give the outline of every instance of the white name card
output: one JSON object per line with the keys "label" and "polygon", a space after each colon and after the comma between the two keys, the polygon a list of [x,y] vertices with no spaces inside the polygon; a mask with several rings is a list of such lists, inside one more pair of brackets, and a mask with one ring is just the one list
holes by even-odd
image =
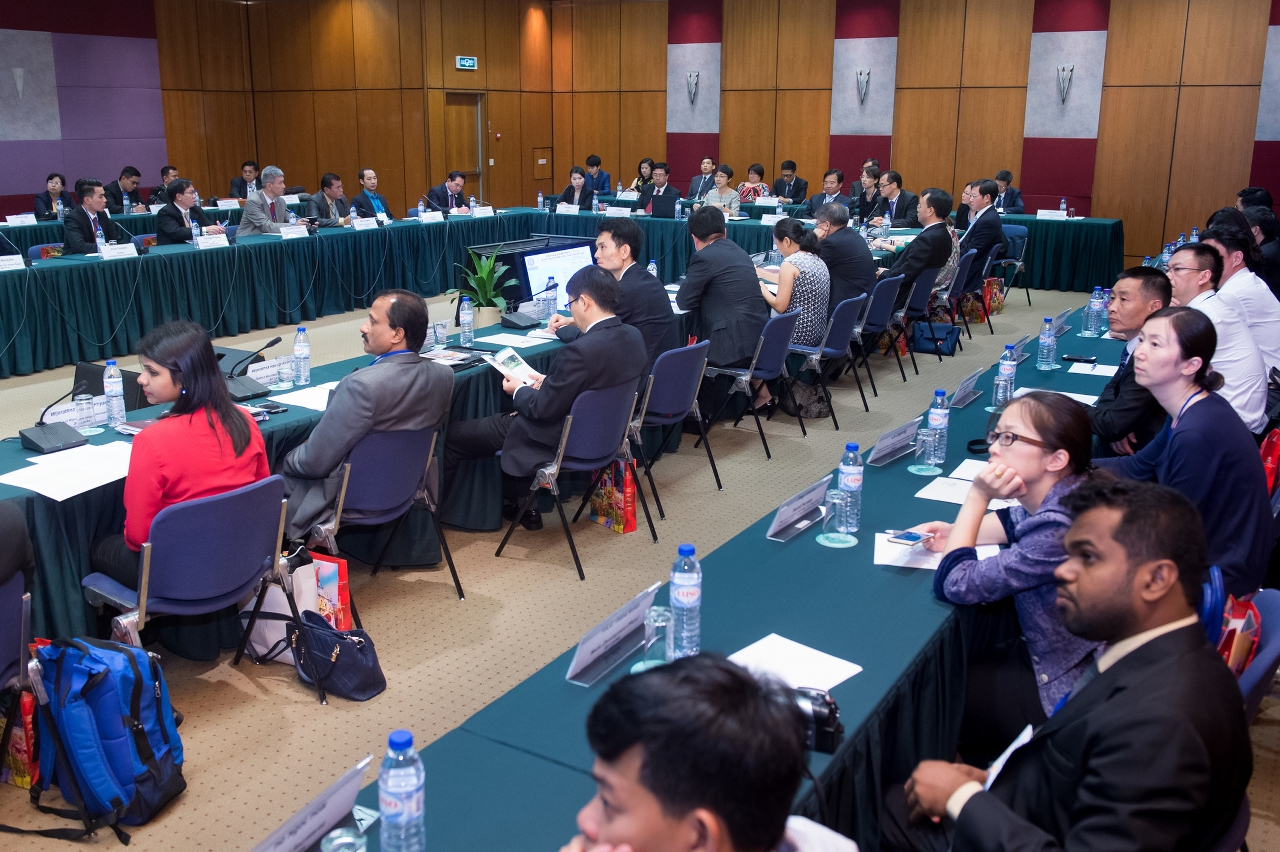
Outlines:
{"label": "white name card", "polygon": [[159,212],[166,205],[158,204],[149,205],[149,209],[150,213],[154,214]]}
{"label": "white name card", "polygon": [[478,206],[475,210],[474,216],[478,218],[487,217],[491,217],[495,215],[495,209],[490,205],[483,206]]}
{"label": "white name card", "polygon": [[576,215],[581,210],[577,205],[570,203],[558,203],[556,209],[557,214]]}
{"label": "white name card", "polygon": [[195,243],[197,249],[206,249],[224,247],[229,247],[229,240],[224,232],[219,234],[205,234],[196,238]]}
{"label": "white name card", "polygon": [[644,615],[652,604],[660,583],[653,583],[581,637],[565,679],[577,685],[591,686],[644,644]]}
{"label": "white name card", "polygon": [[625,190],[617,195],[617,199],[622,200],[638,200],[640,193],[635,190]]}
{"label": "white name card", "polygon": [[762,196],[757,198],[754,203],[758,206],[775,207],[781,205],[781,199],[777,197]]}
{"label": "white name card", "polygon": [[251,364],[247,372],[248,377],[266,386],[277,384],[279,372],[282,362],[293,363],[292,355],[287,355]]}
{"label": "white name card", "polygon": [[629,208],[610,205],[605,209],[605,218],[627,218],[631,217],[633,211]]}
{"label": "white name card", "polygon": [[0,271],[17,270],[26,268],[22,255],[5,255],[0,257]]}
{"label": "white name card", "polygon": [[1060,220],[1066,220],[1068,217],[1066,211],[1056,210],[1041,209],[1037,211],[1036,217],[1039,219]]}
{"label": "white name card", "polygon": [[[52,407],[44,417],[45,422],[63,422],[78,428],[76,409],[74,401],[69,400]],[[98,395],[93,397],[93,426],[101,426],[107,424],[107,408],[105,395]]]}
{"label": "white name card", "polygon": [[232,199],[220,198],[217,202],[217,209],[240,209],[240,199],[230,198]]}
{"label": "white name card", "polygon": [[371,218],[356,218],[351,220],[353,228],[358,231],[361,230],[376,229],[378,226],[377,219]]}
{"label": "white name card", "polygon": [[137,248],[131,241],[126,243],[114,245],[107,244],[102,247],[101,254],[103,260],[110,260],[126,258],[138,258]]}
{"label": "white name card", "polygon": [[788,218],[784,215],[780,214],[764,214],[761,218],[761,222],[765,225],[772,226],[783,219]]}
{"label": "white name card", "polygon": [[35,225],[37,222],[34,213],[23,213],[25,214],[6,215],[6,223],[11,226],[28,225]]}
{"label": "white name card", "polygon": [[441,211],[427,211],[420,214],[418,218],[421,223],[444,222],[444,216]]}
{"label": "white name card", "polygon": [[289,239],[304,238],[308,236],[308,230],[306,226],[302,225],[282,225],[280,229],[280,233],[283,239]]}
{"label": "white name card", "polygon": [[916,436],[917,428],[924,418],[918,417],[911,421],[884,433],[876,440],[873,451],[866,459],[866,464],[878,466],[893,460],[903,454],[907,448],[911,446]]}
{"label": "white name card", "polygon": [[299,204],[300,202],[300,196],[296,194],[287,194],[282,196],[281,197],[286,205]]}
{"label": "white name card", "polygon": [[376,214],[376,219],[384,224],[390,221],[389,216],[385,212],[381,212]]}

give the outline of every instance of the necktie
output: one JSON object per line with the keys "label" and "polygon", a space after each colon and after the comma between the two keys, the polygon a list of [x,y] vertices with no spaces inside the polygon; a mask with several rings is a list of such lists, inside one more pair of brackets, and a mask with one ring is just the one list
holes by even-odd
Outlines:
{"label": "necktie", "polygon": [[894,213],[896,205],[896,199],[889,201],[889,217],[891,221],[894,217]]}
{"label": "necktie", "polygon": [[1128,347],[1126,346],[1122,353],[1118,372],[1123,372],[1130,357],[1130,353]]}
{"label": "necktie", "polygon": [[1096,658],[1086,669],[1069,692],[1060,699],[1050,715],[1056,714],[1070,699],[1073,696],[1080,693],[1089,683],[1100,674]]}
{"label": "necktie", "polygon": [[276,216],[276,210],[275,203],[274,199],[269,202],[270,216],[271,220],[275,222]]}

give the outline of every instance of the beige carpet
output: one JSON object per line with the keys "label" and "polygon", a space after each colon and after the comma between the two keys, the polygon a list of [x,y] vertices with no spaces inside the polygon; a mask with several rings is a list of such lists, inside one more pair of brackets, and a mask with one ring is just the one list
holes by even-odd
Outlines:
{"label": "beige carpet", "polygon": [[[921,375],[903,383],[892,358],[872,358],[880,395],[865,414],[848,378],[834,391],[842,429],[835,433],[829,421],[809,423],[809,438],[802,438],[794,420],[780,416],[765,426],[775,458],[767,462],[750,420],[737,430],[719,425],[710,436],[726,489],[717,493],[704,454],[689,443],[654,467],[668,519],[657,523],[661,543],[653,545],[644,530],[623,537],[584,522],[574,531],[588,579],[578,582],[563,536],[553,523],[537,534],[518,530],[502,559],[492,555],[500,534],[449,533],[467,601],[457,601],[446,570],[386,572],[373,579],[362,566],[351,573],[365,625],[375,640],[389,685],[386,693],[362,705],[335,699],[324,708],[298,683],[292,669],[279,665],[230,667],[230,653],[216,663],[198,664],[167,656],[164,667],[175,704],[187,715],[182,732],[189,790],[152,824],[133,830],[133,850],[249,849],[359,757],[384,751],[386,732],[398,726],[414,730],[420,747],[442,735],[573,645],[582,633],[648,583],[665,578],[677,544],[692,541],[705,554],[835,466],[846,439],[870,444],[881,432],[922,411],[936,386],[951,389],[973,369],[993,363],[1005,343],[1037,330],[1042,316],[1083,304],[1085,294],[1035,293],[1031,309],[1020,293],[1011,297],[1005,315],[996,317],[994,338],[982,327],[954,360],[920,359]],[[1280,848],[1280,791],[1273,782],[1280,759],[1280,709],[1272,708],[1256,724],[1253,849]],[[69,387],[71,371],[66,369],[0,382],[0,433],[11,434],[36,418],[41,407]],[[308,323],[317,364],[360,355],[357,314]],[[0,786],[0,821],[27,827],[49,827],[54,821],[31,810],[24,791]],[[286,328],[218,342],[250,350]],[[8,848],[65,850],[65,844],[37,839],[14,841]],[[566,839],[573,833],[574,813],[545,815],[563,826]],[[116,839],[107,831],[94,841],[113,848]]]}

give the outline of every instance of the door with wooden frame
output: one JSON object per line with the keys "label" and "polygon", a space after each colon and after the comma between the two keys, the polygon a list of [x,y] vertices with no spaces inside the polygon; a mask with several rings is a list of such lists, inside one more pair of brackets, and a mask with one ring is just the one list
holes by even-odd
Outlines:
{"label": "door with wooden frame", "polygon": [[475,93],[445,92],[444,124],[446,169],[450,172],[456,170],[462,172],[466,177],[467,184],[463,191],[466,196],[475,195],[478,201],[485,201],[484,187],[483,152],[482,95]]}

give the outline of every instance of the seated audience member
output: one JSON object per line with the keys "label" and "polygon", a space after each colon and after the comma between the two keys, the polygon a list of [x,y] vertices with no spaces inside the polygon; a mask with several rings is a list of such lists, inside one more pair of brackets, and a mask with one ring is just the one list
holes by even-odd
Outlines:
{"label": "seated audience member", "polygon": [[854,842],[808,819],[789,815],[808,761],[806,722],[789,687],[756,677],[716,654],[703,653],[615,681],[594,705],[586,721],[587,738],[595,755],[592,773],[599,790],[577,815],[579,832],[560,852],[755,852],[857,852]]}
{"label": "seated audience member", "polygon": [[978,284],[983,275],[986,256],[994,247],[1003,245],[1004,240],[1000,216],[992,204],[996,188],[995,182],[989,179],[982,179],[972,188],[970,206],[972,218],[959,242],[961,255],[970,250],[976,250],[975,258],[969,269],[968,280],[964,287],[971,292],[978,292]]}
{"label": "seated audience member", "polygon": [[469,202],[462,194],[465,184],[465,175],[461,172],[456,170],[449,173],[445,182],[429,190],[427,196],[429,204],[434,210],[441,212],[447,217],[450,213],[461,213],[465,214],[469,212]]}
{"label": "seated audience member", "polygon": [[[619,302],[614,312],[621,322],[637,329],[643,338],[647,355],[647,360],[642,376],[650,376],[655,359],[662,353],[680,345],[678,324],[665,288],[637,259],[643,256],[644,232],[636,222],[628,218],[606,218],[599,223],[596,241],[595,261],[598,266],[613,275],[620,289]],[[571,343],[584,333],[574,318],[555,313],[548,326],[564,343]]]}
{"label": "seated audience member", "polygon": [[1247,208],[1243,211],[1259,250],[1260,258],[1256,273],[1267,285],[1273,294],[1280,300],[1280,231],[1277,227],[1277,219],[1271,208],[1255,207]]}
{"label": "seated audience member", "polygon": [[170,164],[161,168],[161,185],[152,188],[148,201],[149,206],[162,205],[169,203],[172,199],[168,192],[168,188],[171,182],[179,177],[178,169]]}
{"label": "seated audience member", "polygon": [[340,177],[332,173],[325,173],[320,180],[321,192],[311,195],[307,203],[307,216],[318,224],[319,228],[336,228],[345,227],[349,222],[350,204],[344,194],[343,182]]}
{"label": "seated audience member", "polygon": [[575,166],[571,168],[570,182],[558,198],[558,203],[575,205],[581,210],[591,211],[594,197],[594,191],[585,185],[587,181],[585,170],[581,167]]}
{"label": "seated audience member", "polygon": [[1211,214],[1206,221],[1205,230],[1220,227],[1231,227],[1241,231],[1246,232],[1250,230],[1247,217],[1237,207],[1223,207]]}
{"label": "seated audience member", "polygon": [[1171,420],[1150,445],[1132,456],[1096,460],[1096,464],[1126,478],[1158,482],[1176,489],[1194,504],[1204,519],[1210,562],[1221,567],[1227,592],[1239,597],[1257,590],[1265,575],[1274,538],[1265,475],[1255,440],[1232,406],[1215,391],[1222,386],[1222,377],[1211,366],[1217,367],[1215,324],[1204,314],[1191,308],[1173,307],[1156,312],[1144,323],[1134,355],[1137,381],[1159,401]]}
{"label": "seated audience member", "polygon": [[262,172],[262,189],[249,197],[243,206],[242,216],[237,231],[237,238],[259,234],[280,233],[280,225],[289,223],[289,210],[282,197],[285,190],[285,183],[283,173],[277,166],[268,166]]}
{"label": "seated audience member", "polygon": [[218,234],[225,233],[225,229],[210,215],[206,214],[196,203],[197,193],[191,182],[183,178],[178,178],[170,182],[168,192],[172,199],[157,213],[156,226],[156,245],[167,245],[189,243],[193,240],[191,227],[193,222],[200,225],[202,234]]}
{"label": "seated audience member", "polygon": [[882,203],[878,187],[878,183],[881,173],[877,167],[871,166],[861,171],[860,184],[860,190],[851,201],[849,208],[850,214],[859,217],[859,222],[866,222],[879,215]]}
{"label": "seated audience member", "polygon": [[[0,501],[0,542],[5,542],[0,548],[0,588],[21,572],[24,577],[24,588],[30,588],[34,577],[35,565],[33,549],[24,513],[17,503],[10,501]],[[0,682],[4,681],[5,672],[0,669]]]}
{"label": "seated audience member", "polygon": [[1003,214],[1024,214],[1025,208],[1020,190],[1011,186],[1013,175],[1009,170],[1000,170],[996,175],[995,179],[998,189],[994,202],[997,211]]}
{"label": "seated audience member", "polygon": [[[662,218],[670,218],[674,216],[675,206],[679,204],[680,194],[679,189],[669,182],[670,170],[668,164],[664,162],[659,162],[654,164],[653,175],[653,183],[641,190],[639,201],[639,208],[658,215]],[[671,197],[675,202],[659,202],[658,209],[654,210],[654,197],[661,198]]]}
{"label": "seated audience member", "polygon": [[[877,269],[877,274],[883,277],[906,276],[900,286],[895,304],[895,312],[904,308],[916,279],[923,270],[944,267],[951,255],[953,246],[951,233],[947,224],[952,202],[951,196],[942,189],[930,188],[923,191],[918,214],[923,230],[896,256],[892,265],[887,269]],[[872,247],[877,247],[880,243],[876,241]]]}
{"label": "seated audience member", "polygon": [[137,589],[141,547],[148,539],[154,517],[166,506],[224,493],[270,476],[263,437],[250,415],[232,403],[207,332],[195,322],[180,320],[158,326],[138,341],[136,346],[142,369],[137,380],[149,405],[173,404],[170,410],[135,436],[124,491],[125,517],[123,535],[112,535],[94,541],[90,553],[91,567],[131,589]]}
{"label": "seated audience member", "polygon": [[[770,308],[779,314],[801,310],[791,341],[795,345],[816,346],[822,343],[826,331],[830,296],[830,272],[820,258],[818,237],[795,219],[785,217],[773,226],[774,244],[784,259],[777,274],[759,269],[759,276],[775,283],[776,296],[764,281],[759,281],[761,295]],[[761,385],[755,400],[755,408],[759,409],[771,403],[772,395],[768,385]]]}
{"label": "seated audience member", "polygon": [[[1087,479],[1093,439],[1085,406],[1060,394],[1034,391],[1007,404],[989,435],[990,461],[975,477],[954,523],[928,522],[914,528],[935,536],[924,544],[931,551],[946,553],[933,579],[937,599],[957,604],[989,604],[1012,597],[1023,635],[970,659],[965,710],[960,739],[960,753],[994,760],[1027,724],[1040,726],[1093,661],[1097,645],[1069,634],[1055,608],[1056,586],[1054,571],[1066,557],[1062,539],[1071,523],[1062,501]],[[1009,544],[995,556],[979,559],[974,548],[982,544]],[[1019,506],[988,512],[990,500],[1017,499]]]}
{"label": "seated audience member", "polygon": [[1098,480],[1081,486],[1063,501],[1073,520],[1064,540],[1067,558],[1057,569],[1057,609],[1067,630],[1082,641],[1106,646],[1053,715],[1025,745],[1013,750],[995,778],[981,768],[934,760],[921,762],[905,785],[888,790],[881,822],[881,848],[884,852],[1079,849],[1214,850],[1237,816],[1253,769],[1249,736],[1235,679],[1207,640],[1196,613],[1207,563],[1203,527],[1194,507],[1174,490],[1147,484]]}
{"label": "seated audience member", "polygon": [[1265,187],[1247,187],[1237,192],[1236,208],[1242,211],[1247,207],[1258,206],[1269,208],[1273,208],[1273,202],[1271,194]]}
{"label": "seated audience member", "polygon": [[727,237],[723,213],[717,208],[708,206],[695,211],[688,220],[688,229],[696,249],[688,264],[684,281],[677,294],[676,303],[680,309],[697,313],[698,340],[710,340],[708,359],[709,365],[720,367],[747,366],[755,352],[758,341],[769,316],[769,308],[760,294],[757,271],[747,253]]}
{"label": "seated audience member", "polygon": [[785,204],[802,204],[806,202],[808,195],[808,181],[796,175],[796,163],[792,160],[784,160],[780,166],[780,176],[773,184],[772,194],[783,199]]}
{"label": "seated audience member", "polygon": [[[332,391],[323,416],[305,442],[288,453],[279,471],[285,478],[287,498],[286,536],[291,539],[307,539],[315,527],[330,524],[342,482],[342,466],[353,447],[370,432],[414,431],[442,426],[448,414],[455,379],[452,369],[419,356],[430,325],[425,303],[421,297],[404,289],[383,291],[374,301],[360,330],[365,352],[375,357],[369,365],[349,374]],[[344,508],[343,521],[359,522],[361,515]]]}
{"label": "seated audience member", "polygon": [[875,224],[883,224],[883,220],[888,219],[891,227],[900,228],[921,228],[922,222],[918,214],[919,198],[914,194],[901,188],[901,175],[895,171],[889,170],[881,174],[879,181],[879,188],[882,199],[880,210],[881,215],[876,219]]}
{"label": "seated audience member", "polygon": [[870,294],[876,281],[876,264],[869,247],[859,231],[848,226],[850,212],[842,205],[833,203],[819,208],[815,215],[814,235],[819,239],[819,256],[826,265],[830,276],[830,298],[827,313],[827,318],[841,302],[865,294]]}
{"label": "seated audience member", "polygon": [[703,196],[701,203],[695,205],[695,209],[706,206],[719,208],[725,215],[737,215],[740,205],[738,193],[728,185],[734,173],[732,168],[724,163],[717,167],[714,178],[715,182],[713,188]]}
{"label": "seated audience member", "polygon": [[385,198],[376,192],[378,180],[375,170],[367,168],[362,168],[357,176],[362,188],[351,200],[352,204],[356,209],[358,218],[373,218],[384,214],[389,219],[395,219]]}
{"label": "seated audience member", "polygon": [[831,203],[838,203],[848,207],[850,203],[850,198],[842,193],[843,173],[840,169],[829,169],[824,174],[823,178],[822,191],[811,196],[806,203],[805,218],[814,218],[818,208]]}
{"label": "seated audience member", "polygon": [[880,164],[877,158],[868,157],[864,160],[861,166],[862,170],[872,167],[879,169],[881,168]]}
{"label": "seated audience member", "polygon": [[[139,214],[148,212],[146,205],[142,203],[139,187],[141,173],[135,167],[127,166],[122,170],[118,179],[106,185],[105,192],[107,199],[107,211],[113,215]],[[127,209],[124,201],[128,199]]]}
{"label": "seated audience member", "polygon": [[637,191],[652,183],[652,173],[655,162],[652,158],[646,157],[639,162],[637,169],[638,174],[628,188]]}
{"label": "seated audience member", "polygon": [[764,182],[764,173],[762,164],[757,163],[751,165],[748,170],[748,181],[739,184],[738,191],[740,204],[754,203],[759,198],[769,196],[768,184]]}
{"label": "seated audience member", "polygon": [[1252,233],[1226,227],[1214,227],[1201,234],[1200,242],[1217,250],[1223,261],[1222,281],[1217,287],[1218,298],[1234,310],[1247,327],[1262,356],[1263,364],[1267,371],[1280,367],[1280,303],[1264,282],[1250,269],[1258,264],[1258,247]]}
{"label": "seated audience member", "polygon": [[587,186],[597,195],[609,195],[612,190],[610,174],[601,170],[601,157],[591,154],[586,159]]}
{"label": "seated audience member", "polygon": [[689,191],[688,198],[695,200],[699,200],[715,187],[715,181],[716,163],[714,157],[703,157],[700,164],[700,174],[692,180]]}
{"label": "seated audience member", "polygon": [[971,204],[974,200],[976,190],[981,181],[977,180],[968,183],[962,191],[960,202],[955,211],[955,229],[962,231],[967,230],[972,212]]}
{"label": "seated audience member", "polygon": [[34,211],[37,220],[53,220],[57,218],[56,201],[60,198],[63,203],[63,209],[64,215],[72,210],[76,205],[75,197],[69,192],[65,190],[66,180],[62,174],[56,173],[50,173],[46,181],[46,190],[34,196]]}
{"label": "seated audience member", "polygon": [[242,165],[241,174],[230,181],[230,197],[235,198],[248,199],[253,193],[263,190],[263,181],[259,179],[258,165],[255,161],[247,160]]}
{"label": "seated audience member", "polygon": [[1266,424],[1267,379],[1262,355],[1245,321],[1217,292],[1223,268],[1222,258],[1217,250],[1201,242],[1182,246],[1175,250],[1168,269],[1175,304],[1196,309],[1210,318],[1215,329],[1216,349],[1211,353],[1214,371],[1223,379],[1220,396],[1231,405],[1251,432],[1259,434]]}
{"label": "seated audience member", "polygon": [[64,222],[63,255],[94,254],[98,252],[96,237],[100,234],[108,244],[118,239],[115,225],[105,213],[107,201],[101,182],[93,179],[80,179],[76,185],[76,193],[82,200],[82,204],[65,212]]}
{"label": "seated audience member", "polygon": [[[508,377],[503,379],[503,390],[512,396],[515,411],[450,424],[444,455],[445,486],[452,483],[459,461],[491,457],[501,449],[501,468],[508,480],[503,490],[512,504],[527,496],[529,483],[539,467],[554,460],[561,439],[564,421],[578,395],[585,390],[610,388],[629,383],[639,384],[648,358],[644,338],[636,328],[623,324],[616,314],[622,298],[618,281],[605,270],[593,265],[577,271],[565,285],[574,324],[583,332],[560,350],[547,376],[536,375],[533,386],[520,385]],[[520,521],[528,529],[541,529],[540,513],[533,507]]]}
{"label": "seated audience member", "polygon": [[1141,328],[1149,316],[1170,305],[1171,285],[1166,275],[1157,268],[1138,266],[1123,271],[1113,286],[1108,314],[1111,337],[1126,340],[1127,344],[1120,357],[1119,369],[1110,379],[1095,403],[1089,410],[1093,431],[1099,440],[1094,455],[1102,457],[1130,455],[1148,445],[1164,427],[1167,415],[1163,408],[1147,389],[1137,382],[1133,355]]}

